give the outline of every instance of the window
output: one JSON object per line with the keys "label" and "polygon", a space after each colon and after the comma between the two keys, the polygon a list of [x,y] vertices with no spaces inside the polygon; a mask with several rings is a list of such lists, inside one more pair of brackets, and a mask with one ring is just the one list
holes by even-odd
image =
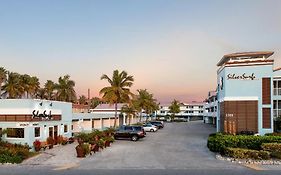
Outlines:
{"label": "window", "polygon": [[24,138],[24,128],[7,128],[7,137],[10,138]]}
{"label": "window", "polygon": [[160,111],[161,114],[162,112],[162,114],[166,112],[164,111]]}
{"label": "window", "polygon": [[68,131],[68,125],[64,125],[64,133],[67,133]]}
{"label": "window", "polygon": [[74,128],[73,124],[72,126],[71,124],[71,130],[75,129]]}
{"label": "window", "polygon": [[35,127],[34,129],[35,137],[40,137],[40,127]]}

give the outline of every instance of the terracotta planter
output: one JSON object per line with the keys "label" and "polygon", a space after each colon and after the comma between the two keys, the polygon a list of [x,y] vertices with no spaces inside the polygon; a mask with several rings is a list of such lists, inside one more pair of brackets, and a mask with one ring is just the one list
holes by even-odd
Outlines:
{"label": "terracotta planter", "polygon": [[76,146],[77,157],[80,158],[81,158],[85,157],[85,153],[83,149],[83,146],[82,148],[79,144],[78,146]]}
{"label": "terracotta planter", "polygon": [[52,149],[53,148],[53,144],[51,144],[50,146],[49,144],[49,149]]}
{"label": "terracotta planter", "polygon": [[105,147],[110,147],[110,142],[109,141],[105,141]]}
{"label": "terracotta planter", "polygon": [[41,147],[34,147],[35,151],[38,152],[40,151]]}

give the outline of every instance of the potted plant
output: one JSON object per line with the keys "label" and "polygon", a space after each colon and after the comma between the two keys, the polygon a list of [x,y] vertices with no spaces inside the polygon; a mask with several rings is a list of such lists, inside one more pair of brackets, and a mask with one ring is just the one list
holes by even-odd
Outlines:
{"label": "potted plant", "polygon": [[48,137],[47,140],[47,144],[49,145],[49,149],[52,149],[55,141],[54,140],[52,137]]}
{"label": "potted plant", "polygon": [[34,148],[36,152],[40,151],[41,147],[41,142],[40,141],[36,139],[33,143]]}
{"label": "potted plant", "polygon": [[61,135],[60,134],[57,138],[57,144],[62,144],[63,140],[63,136]]}
{"label": "potted plant", "polygon": [[74,142],[74,138],[72,137],[71,136],[68,140],[69,145],[70,144]]}
{"label": "potted plant", "polygon": [[86,155],[90,154],[90,145],[86,143],[82,143],[80,144],[77,146],[76,146],[75,150],[76,148],[77,157],[80,158],[86,157]]}

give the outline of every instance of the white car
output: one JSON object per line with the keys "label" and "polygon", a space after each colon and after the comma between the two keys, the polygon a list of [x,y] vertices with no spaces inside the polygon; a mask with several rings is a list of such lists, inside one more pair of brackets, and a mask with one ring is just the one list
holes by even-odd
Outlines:
{"label": "white car", "polygon": [[145,124],[143,125],[144,131],[149,132],[156,132],[158,130],[157,126],[150,124]]}

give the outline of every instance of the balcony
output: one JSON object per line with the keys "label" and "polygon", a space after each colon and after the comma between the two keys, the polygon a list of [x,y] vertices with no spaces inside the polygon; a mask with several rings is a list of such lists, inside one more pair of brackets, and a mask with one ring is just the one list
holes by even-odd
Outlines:
{"label": "balcony", "polygon": [[281,117],[281,109],[273,109],[273,116],[274,118]]}
{"label": "balcony", "polygon": [[281,88],[274,88],[273,91],[273,95],[276,96],[281,96]]}

